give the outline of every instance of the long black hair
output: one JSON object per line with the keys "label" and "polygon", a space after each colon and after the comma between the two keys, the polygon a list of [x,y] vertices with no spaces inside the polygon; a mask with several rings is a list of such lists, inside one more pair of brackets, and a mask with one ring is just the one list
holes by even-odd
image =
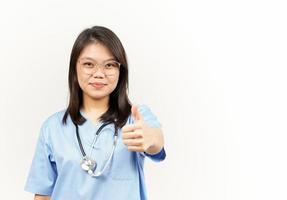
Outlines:
{"label": "long black hair", "polygon": [[77,75],[77,71],[76,64],[81,53],[84,48],[88,45],[94,42],[99,42],[108,48],[117,61],[121,63],[120,70],[119,79],[116,87],[110,95],[109,102],[109,109],[100,117],[100,121],[105,122],[115,122],[118,127],[122,127],[126,124],[127,119],[131,112],[131,104],[127,94],[128,90],[128,65],[125,51],[123,46],[121,42],[114,32],[109,29],[105,27],[99,26],[93,26],[92,28],[88,28],[82,31],[77,38],[73,46],[70,57],[69,72],[68,76],[69,92],[69,103],[62,120],[62,124],[66,124],[68,116],[69,114],[73,122],[79,125],[81,125],[87,120],[81,115],[80,111],[83,101],[83,92],[79,85]]}

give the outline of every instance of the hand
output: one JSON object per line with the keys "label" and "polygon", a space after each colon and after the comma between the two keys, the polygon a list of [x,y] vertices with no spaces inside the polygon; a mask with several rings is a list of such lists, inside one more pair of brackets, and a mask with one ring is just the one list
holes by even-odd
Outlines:
{"label": "hand", "polygon": [[130,124],[126,125],[122,128],[122,140],[123,142],[127,147],[129,151],[143,152],[145,151],[154,145],[155,139],[155,135],[153,129],[148,126],[145,122],[143,117],[139,111],[137,106],[132,105],[131,111],[132,113],[133,118],[135,119],[134,124]]}

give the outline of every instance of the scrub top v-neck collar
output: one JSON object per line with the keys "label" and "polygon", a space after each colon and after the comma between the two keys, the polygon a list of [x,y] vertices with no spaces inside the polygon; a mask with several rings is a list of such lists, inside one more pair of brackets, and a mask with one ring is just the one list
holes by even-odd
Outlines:
{"label": "scrub top v-neck collar", "polygon": [[[88,118],[86,113],[82,110],[80,110],[81,115],[86,119],[85,123],[84,123],[81,125],[79,127],[80,136],[84,143],[90,147],[92,146],[92,143],[97,131],[103,123],[104,122],[99,121],[95,124]],[[111,138],[113,135],[114,129],[112,124],[108,124],[110,125],[105,126],[99,135],[111,133]],[[98,144],[95,144],[95,146],[99,146],[100,141],[98,141]],[[109,130],[108,132],[106,131]],[[100,140],[100,136],[99,139]]]}
{"label": "scrub top v-neck collar", "polygon": [[86,122],[84,122],[89,124],[89,126],[90,126],[94,128],[94,129],[98,129],[101,124],[104,124],[100,121],[98,121],[95,125],[92,121],[82,109],[80,109],[80,112],[82,116],[86,119]]}

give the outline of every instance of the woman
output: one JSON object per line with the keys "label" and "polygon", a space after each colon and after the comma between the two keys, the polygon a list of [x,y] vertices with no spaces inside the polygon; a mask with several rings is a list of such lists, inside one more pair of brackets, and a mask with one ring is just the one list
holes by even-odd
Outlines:
{"label": "woman", "polygon": [[69,85],[70,95],[68,107],[50,116],[42,125],[29,175],[24,189],[35,194],[35,199],[72,200],[128,200],[147,199],[143,171],[144,157],[148,157],[155,161],[160,161],[165,159],[164,141],[160,125],[156,117],[146,105],[132,106],[127,96],[128,84],[128,65],[124,48],[116,35],[109,29],[98,25],[83,31],[76,40],[71,53],[69,71]]}

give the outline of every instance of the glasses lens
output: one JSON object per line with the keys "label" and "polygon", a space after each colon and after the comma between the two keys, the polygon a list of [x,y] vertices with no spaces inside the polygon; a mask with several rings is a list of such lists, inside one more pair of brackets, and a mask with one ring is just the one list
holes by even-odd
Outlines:
{"label": "glasses lens", "polygon": [[107,62],[106,62],[104,66],[104,70],[106,75],[114,75],[118,70],[120,66],[120,63],[119,63],[115,61],[109,61]]}
{"label": "glasses lens", "polygon": [[82,71],[86,74],[92,74],[93,71],[95,67],[93,63],[89,61],[88,61],[83,60],[79,61],[79,64]]}

